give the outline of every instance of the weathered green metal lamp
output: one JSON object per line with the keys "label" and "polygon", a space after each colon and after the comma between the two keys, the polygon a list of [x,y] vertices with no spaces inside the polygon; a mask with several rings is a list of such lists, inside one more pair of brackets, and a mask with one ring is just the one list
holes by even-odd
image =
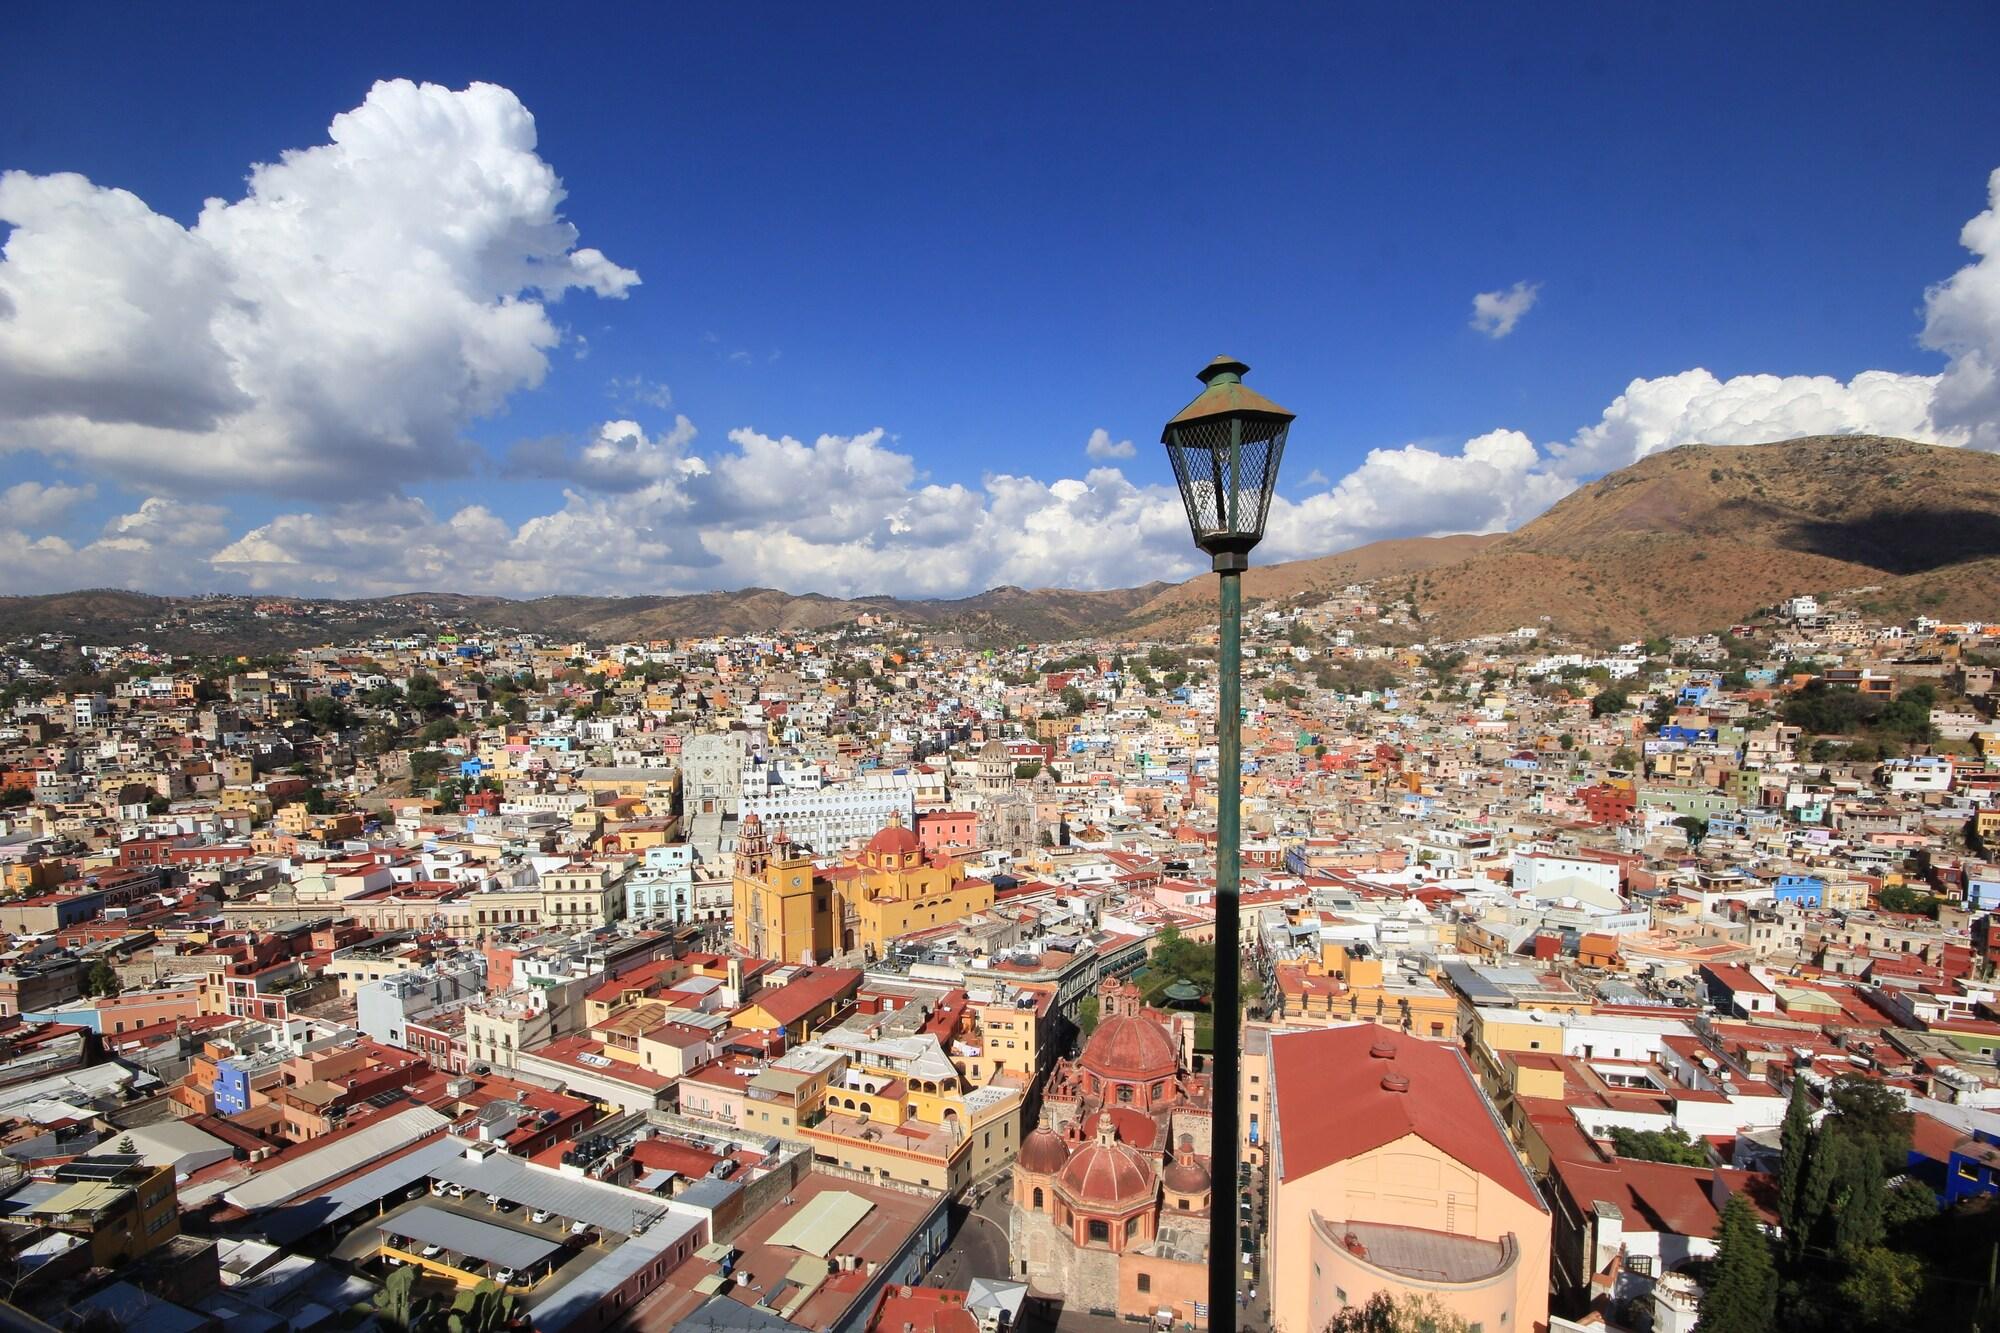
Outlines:
{"label": "weathered green metal lamp", "polygon": [[1228,1185],[1236,1182],[1241,1155],[1240,882],[1241,576],[1264,533],[1285,442],[1294,415],[1244,385],[1247,364],[1218,356],[1199,373],[1205,390],[1167,424],[1162,434],[1185,504],[1195,545],[1209,555],[1220,580],[1217,839],[1214,1018],[1214,1048],[1211,1059],[1212,1119],[1210,1171],[1212,1184],[1207,1327],[1213,1333],[1234,1333],[1237,1326],[1236,1218],[1224,1202]]}

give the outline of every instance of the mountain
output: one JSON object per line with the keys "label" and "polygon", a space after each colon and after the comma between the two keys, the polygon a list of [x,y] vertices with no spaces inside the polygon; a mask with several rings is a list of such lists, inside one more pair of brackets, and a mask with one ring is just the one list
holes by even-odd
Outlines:
{"label": "mountain", "polygon": [[[2000,455],[1878,437],[1836,436],[1750,446],[1691,445],[1654,455],[1581,488],[1514,533],[1387,540],[1319,558],[1255,566],[1245,576],[1246,601],[1311,602],[1360,582],[1414,600],[1430,638],[1459,638],[1540,623],[1601,640],[1717,629],[1796,593],[1852,590],[1863,609],[1887,615],[1991,619],[2000,613]],[[107,589],[0,600],[0,642],[28,634],[65,633],[86,644],[143,640],[175,651],[244,652],[448,627],[514,629],[582,639],[627,640],[820,629],[870,612],[990,641],[1045,641],[1084,637],[1171,638],[1208,624],[1213,614],[1214,579],[1205,575],[1184,582],[1100,591],[1000,587],[963,599],[838,598],[761,588],[676,596],[500,598],[426,592],[355,601],[248,596],[158,597]]]}
{"label": "mountain", "polygon": [[[1462,535],[1384,540],[1323,557],[1253,566],[1244,574],[1244,597],[1250,601],[1320,600],[1352,584],[1370,583],[1462,563],[1502,539],[1503,534]],[[1137,608],[1123,628],[1133,633],[1182,631],[1204,624],[1215,615],[1217,591],[1213,575],[1202,575],[1159,592]]]}
{"label": "mountain", "polygon": [[83,645],[142,641],[164,650],[199,653],[258,652],[438,629],[513,629],[566,638],[624,641],[763,632],[805,632],[850,622],[867,612],[986,640],[1043,641],[1089,636],[1120,622],[1172,585],[1162,583],[1104,591],[1000,587],[963,599],[838,598],[761,588],[688,595],[615,597],[555,596],[526,600],[436,592],[419,592],[356,600],[228,595],[161,597],[111,590],[0,598],[0,641],[42,634],[67,634]]}
{"label": "mountain", "polygon": [[2000,607],[2000,455],[1869,436],[1821,436],[1753,446],[1691,445],[1656,454],[1581,488],[1523,527],[1464,559],[1415,574],[1405,585],[1440,638],[1495,632],[1548,619],[1560,629],[1601,639],[1716,629],[1797,593],[1857,590],[1856,602],[1881,614],[1991,618]]}

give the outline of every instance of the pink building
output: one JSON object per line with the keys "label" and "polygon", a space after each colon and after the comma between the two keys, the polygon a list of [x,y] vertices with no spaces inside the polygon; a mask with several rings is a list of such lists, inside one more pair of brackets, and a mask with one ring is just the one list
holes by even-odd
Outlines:
{"label": "pink building", "polygon": [[928,857],[947,852],[971,850],[978,847],[978,817],[976,813],[963,811],[936,811],[919,813],[916,817],[915,830],[922,849]]}
{"label": "pink building", "polygon": [[1344,1306],[1365,1304],[1374,1294],[1431,1296],[1478,1328],[1526,1332],[1548,1321],[1552,1218],[1490,1105],[1454,1046],[1399,1037],[1371,1024],[1354,1027],[1272,1034],[1270,1045],[1272,1136],[1270,1239],[1272,1322],[1277,1329],[1322,1329]]}

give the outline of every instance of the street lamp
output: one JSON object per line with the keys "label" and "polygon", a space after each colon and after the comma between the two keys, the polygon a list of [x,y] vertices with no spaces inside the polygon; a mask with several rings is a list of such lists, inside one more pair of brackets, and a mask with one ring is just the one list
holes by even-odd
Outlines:
{"label": "street lamp", "polygon": [[1199,373],[1205,389],[1167,424],[1162,434],[1186,508],[1195,545],[1212,556],[1212,568],[1220,575],[1220,626],[1218,736],[1218,807],[1215,944],[1214,1047],[1210,1063],[1212,1099],[1211,1188],[1208,1326],[1212,1333],[1233,1333],[1237,1325],[1237,1253],[1234,1210],[1224,1203],[1237,1183],[1240,1155],[1240,880],[1241,576],[1264,532],[1285,440],[1294,415],[1243,385],[1247,364],[1218,356]]}

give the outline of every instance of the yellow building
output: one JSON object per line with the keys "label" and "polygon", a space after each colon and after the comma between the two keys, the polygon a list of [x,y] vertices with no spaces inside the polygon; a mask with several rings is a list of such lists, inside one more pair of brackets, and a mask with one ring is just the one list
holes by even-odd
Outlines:
{"label": "yellow building", "polygon": [[1280,964],[1274,971],[1274,1020],[1291,1027],[1344,1025],[1358,1020],[1375,1022],[1430,1039],[1456,1041],[1460,1032],[1460,1007],[1455,998],[1429,977],[1385,970],[1381,958],[1351,950],[1338,943],[1326,943],[1318,961]]}
{"label": "yellow building", "polygon": [[928,858],[916,834],[896,818],[867,844],[857,860],[820,873],[807,856],[793,854],[781,831],[768,844],[761,821],[754,814],[745,818],[739,837],[733,899],[734,936],[738,947],[753,955],[785,962],[818,961],[859,950],[874,959],[885,955],[896,941],[915,933],[948,925],[993,906],[995,892],[990,882],[970,876],[961,862]]}
{"label": "yellow building", "polygon": [[847,1063],[821,1086],[814,1115],[807,1116],[798,1134],[820,1161],[925,1188],[954,1190],[1010,1164],[1019,1150],[1025,1089],[1006,1082],[977,1086],[961,1075],[933,1034],[876,1037],[845,1027],[823,1035],[818,1045],[843,1055]]}
{"label": "yellow building", "polygon": [[832,885],[817,872],[809,856],[793,854],[781,831],[774,845],[768,844],[761,820],[754,812],[744,817],[739,833],[733,895],[733,930],[736,947],[752,956],[787,962],[818,961],[831,955],[836,940]]}
{"label": "yellow building", "polygon": [[872,957],[882,957],[897,940],[917,932],[949,924],[993,907],[995,890],[990,882],[969,876],[960,861],[928,859],[916,834],[896,817],[866,845],[857,863],[832,872],[835,885],[852,905],[858,927],[856,943]]}

